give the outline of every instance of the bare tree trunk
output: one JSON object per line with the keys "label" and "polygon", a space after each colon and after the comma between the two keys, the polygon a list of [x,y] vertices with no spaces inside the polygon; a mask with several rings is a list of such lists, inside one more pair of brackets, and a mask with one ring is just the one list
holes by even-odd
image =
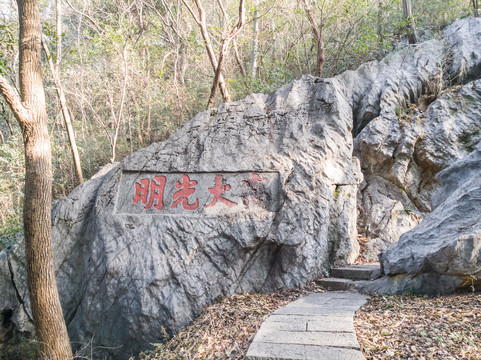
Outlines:
{"label": "bare tree trunk", "polygon": [[377,24],[377,28],[378,46],[378,50],[380,53],[383,49],[383,29],[382,25],[383,17],[383,12],[384,0],[378,0]]}
{"label": "bare tree trunk", "polygon": [[479,11],[478,0],[472,0],[472,2],[474,14],[475,17],[479,17]]}
{"label": "bare tree trunk", "polygon": [[216,92],[216,90],[219,84],[221,73],[221,71],[223,64],[226,52],[227,52],[228,43],[227,39],[224,39],[221,45],[220,56],[219,54],[219,59],[213,82],[211,89],[211,91],[206,108],[209,109],[212,107],[215,98]]}
{"label": "bare tree trunk", "polygon": [[411,0],[404,0],[402,1],[403,9],[403,15],[407,23],[407,28],[408,38],[409,44],[414,44],[418,42],[418,36],[417,36],[415,24],[414,19],[412,15],[412,5]]}
{"label": "bare tree trunk", "polygon": [[61,0],[56,0],[56,58],[55,65],[59,76],[59,69],[62,53],[62,11]]}
{"label": "bare tree trunk", "polygon": [[0,105],[2,109],[2,113],[3,117],[5,120],[9,130],[10,135],[13,135],[13,129],[10,121],[9,116],[10,115],[6,114],[5,108],[3,104],[4,103],[0,103]]}
{"label": "bare tree trunk", "polygon": [[325,61],[325,50],[324,45],[323,32],[324,22],[321,9],[321,16],[319,28],[309,8],[306,3],[306,0],[302,0],[305,11],[309,21],[311,25],[312,30],[317,42],[317,61],[316,76],[322,77],[322,74]]}
{"label": "bare tree trunk", "polygon": [[[205,12],[199,0],[194,0],[198,11],[199,17],[196,16],[192,8],[187,4],[186,0],[182,0],[183,3],[188,9],[195,21],[198,25],[201,31],[201,34],[205,44],[207,53],[214,72],[214,74],[217,70],[217,61],[207,27],[206,21]],[[219,85],[221,93],[225,102],[231,101],[222,72],[219,76]]]}
{"label": "bare tree trunk", "polygon": [[62,35],[62,24],[61,19],[62,13],[61,0],[56,0],[56,54],[55,63],[54,63],[48,47],[43,38],[42,39],[42,44],[49,66],[59,100],[64,121],[67,132],[73,159],[74,167],[77,180],[77,185],[80,184],[84,181],[81,166],[80,158],[76,143],[75,135],[69,111],[60,78],[60,70]]}
{"label": "bare tree trunk", "polygon": [[150,103],[149,103],[148,107],[147,124],[147,136],[149,143],[151,140],[151,113],[152,107]]}
{"label": "bare tree trunk", "polygon": [[185,44],[183,39],[179,38],[180,44],[179,50],[180,64],[179,70],[180,74],[179,78],[180,80],[180,84],[185,87],[185,76],[187,68],[187,57]]}
{"label": "bare tree trunk", "polygon": [[[76,176],[78,184],[80,184],[84,181],[81,166],[80,158],[76,144],[75,134],[71,120],[70,115],[62,85],[59,76],[59,68],[55,69],[53,62],[52,57],[46,44],[42,37],[42,46],[47,57],[50,70],[51,71],[54,83],[59,100],[64,121],[66,127],[72,155],[75,171]],[[57,57],[58,55],[58,49],[57,51]]]}
{"label": "bare tree trunk", "polygon": [[[239,7],[239,18],[238,22],[235,27],[231,30],[229,34],[223,38],[220,51],[218,64],[217,64],[214,78],[210,96],[208,100],[207,109],[209,109],[212,107],[215,97],[217,88],[220,82],[221,77],[221,73],[224,61],[230,41],[234,38],[244,25],[245,21],[245,17],[244,15],[245,11],[244,6],[244,0],[240,0]],[[225,11],[221,2],[219,1],[221,7],[224,14],[224,17],[227,21],[227,16]]]}
{"label": "bare tree trunk", "polygon": [[258,26],[259,17],[258,8],[259,4],[259,0],[255,0],[255,6],[253,24],[253,32],[254,32],[252,44],[251,63],[251,77],[254,81],[256,77],[258,47],[259,27]]}
{"label": "bare tree trunk", "polygon": [[324,40],[322,32],[323,30],[322,25],[319,30],[319,38],[317,42],[317,74],[315,74],[319,77],[322,77],[324,64],[325,64],[325,51]]}
{"label": "bare tree trunk", "polygon": [[235,55],[236,61],[238,65],[242,75],[245,81],[246,73],[245,69],[244,67],[239,53],[237,43],[235,39],[233,39],[233,44]]}
{"label": "bare tree trunk", "polygon": [[51,243],[51,207],[52,173],[50,144],[47,125],[47,117],[41,71],[41,56],[40,52],[41,32],[38,2],[33,0],[18,0],[20,32],[19,40],[20,56],[20,97],[5,79],[0,76],[0,91],[11,108],[22,129],[24,142],[26,174],[25,183],[24,214],[25,245],[26,251],[27,279],[32,312],[38,342],[44,359],[64,360],[73,358],[56,284]]}

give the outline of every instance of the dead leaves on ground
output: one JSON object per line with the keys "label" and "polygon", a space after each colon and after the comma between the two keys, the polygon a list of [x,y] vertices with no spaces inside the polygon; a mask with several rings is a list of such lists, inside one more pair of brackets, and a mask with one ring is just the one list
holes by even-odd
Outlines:
{"label": "dead leaves on ground", "polygon": [[189,326],[185,328],[174,337],[164,344],[158,344],[154,350],[146,354],[139,355],[142,360],[184,360],[243,359],[253,338],[263,321],[275,310],[301,297],[314,292],[323,291],[315,283],[311,283],[302,290],[286,290],[271,294],[241,294],[222,299],[217,303],[205,309],[203,313]]}
{"label": "dead leaves on ground", "polygon": [[469,293],[433,298],[421,297],[412,295],[406,296],[388,296],[376,295],[356,314],[355,325],[359,342],[367,359],[466,359],[473,360],[481,359],[481,294]]}
{"label": "dead leaves on ground", "polygon": [[[481,294],[468,293],[435,298],[428,298],[411,295],[405,296],[389,296],[375,295],[357,314],[354,321],[359,342],[367,359],[407,359],[426,360],[430,359],[481,360]],[[302,290],[290,290],[269,294],[242,294],[220,299],[217,303],[207,308],[195,321],[166,343],[157,345],[153,351],[139,356],[143,360],[194,360],[243,359],[252,340],[263,321],[275,310],[305,295],[323,291],[314,282]]]}

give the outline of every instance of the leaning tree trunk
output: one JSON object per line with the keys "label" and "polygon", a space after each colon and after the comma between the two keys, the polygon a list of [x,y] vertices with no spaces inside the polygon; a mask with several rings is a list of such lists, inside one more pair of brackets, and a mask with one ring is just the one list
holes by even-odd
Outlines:
{"label": "leaning tree trunk", "polygon": [[325,62],[325,48],[324,44],[323,31],[324,24],[323,13],[321,9],[320,25],[318,26],[305,0],[303,0],[303,6],[308,19],[312,29],[314,36],[316,39],[317,45],[316,72],[316,76],[321,77],[323,76],[323,69]]}
{"label": "leaning tree trunk", "polygon": [[26,174],[25,182],[24,223],[27,272],[27,279],[32,312],[37,338],[43,359],[65,360],[73,357],[56,285],[51,242],[51,199],[52,177],[51,154],[47,123],[47,117],[41,71],[41,56],[40,52],[41,32],[38,4],[35,0],[17,0],[19,13],[20,34],[19,38],[20,88],[20,97],[4,78],[0,76],[0,90],[16,117],[22,129],[24,142]]}
{"label": "leaning tree trunk", "polygon": [[42,38],[42,46],[46,55],[50,70],[52,74],[53,80],[56,90],[65,124],[70,145],[75,172],[77,180],[76,186],[84,182],[81,166],[79,153],[76,144],[75,135],[70,115],[69,108],[68,108],[62,84],[60,80],[60,67],[55,68],[50,52],[47,45]]}
{"label": "leaning tree trunk", "polygon": [[[213,83],[207,105],[207,109],[210,109],[212,107],[215,97],[217,88],[220,84],[224,60],[227,53],[228,46],[231,40],[240,32],[243,27],[245,23],[245,13],[244,0],[240,0],[239,5],[239,18],[238,22],[230,32],[227,36],[223,37],[220,49],[220,53],[218,63],[215,71]],[[219,2],[223,10],[225,19],[227,20],[227,15],[223,7],[221,2]]]}
{"label": "leaning tree trunk", "polygon": [[61,0],[56,0],[56,36],[55,40],[56,44],[56,53],[55,62],[54,62],[47,45],[42,38],[42,46],[44,50],[53,79],[60,105],[66,128],[71,150],[73,163],[77,180],[76,186],[84,182],[83,175],[81,167],[80,158],[76,143],[74,131],[66,99],[60,77],[60,64],[62,52],[61,53],[62,43],[62,13]]}
{"label": "leaning tree trunk", "polygon": [[[206,15],[201,3],[200,0],[194,0],[199,14],[199,16],[195,15],[194,11],[188,4],[186,0],[182,0],[183,4],[185,5],[192,16],[194,20],[198,25],[205,45],[207,54],[213,70],[214,72],[214,77],[217,70],[217,61],[209,34],[206,21]],[[223,75],[220,72],[219,77],[219,87],[223,98],[225,102],[230,102],[231,100]]]}

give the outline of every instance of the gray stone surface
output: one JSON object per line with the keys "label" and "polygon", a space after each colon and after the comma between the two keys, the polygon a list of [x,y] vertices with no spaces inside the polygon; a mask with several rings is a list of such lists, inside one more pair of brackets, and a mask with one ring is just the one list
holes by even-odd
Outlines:
{"label": "gray stone surface", "polygon": [[247,357],[246,360],[328,360],[364,360],[365,358],[361,352],[355,349],[329,347],[306,345],[280,344],[263,343],[257,342],[252,344]]}
{"label": "gray stone surface", "polygon": [[306,329],[310,331],[321,331],[344,332],[355,332],[351,315],[339,315],[334,318],[327,315],[288,315],[276,314],[276,316],[270,316],[263,324],[264,327],[272,331],[276,330],[297,331],[306,331]]}
{"label": "gray stone surface", "polygon": [[316,282],[321,286],[327,289],[338,291],[353,289],[355,285],[353,280],[349,279],[342,278],[328,277],[330,278],[326,278],[318,279]]}
{"label": "gray stone surface", "polygon": [[383,252],[381,259],[384,273],[390,277],[397,276],[396,285],[390,285],[388,291],[393,292],[401,292],[412,289],[421,293],[435,293],[452,292],[455,288],[472,284],[480,281],[481,275],[481,165],[481,142],[474,152],[439,173],[438,178],[443,186],[438,192],[436,198],[439,205],[425,219],[418,227],[403,235],[398,243],[393,245]]}
{"label": "gray stone surface", "polygon": [[248,360],[263,359],[347,359],[364,359],[360,350],[353,324],[353,316],[355,312],[367,299],[364,295],[348,292],[326,292],[317,294],[312,294],[289,304],[273,313],[262,325],[249,348],[246,358]]}
{"label": "gray stone surface", "polygon": [[[398,241],[402,234],[414,228],[433,208],[432,197],[439,185],[435,175],[472,151],[481,138],[481,102],[480,81],[468,82],[480,76],[481,60],[480,46],[481,32],[478,19],[468,19],[457,22],[446,29],[442,41],[433,40],[416,46],[416,51],[406,48],[389,57],[379,64],[365,64],[365,73],[379,76],[359,89],[354,86],[354,92],[366,91],[359,106],[360,112],[357,118],[357,128],[359,132],[354,141],[355,154],[360,158],[364,179],[358,193],[358,229],[361,236],[367,239],[365,257],[370,260],[377,260],[377,255],[388,246]],[[406,57],[401,70],[395,70],[398,56]],[[465,87],[442,90],[445,86],[468,83]]]}
{"label": "gray stone surface", "polygon": [[336,332],[314,331],[310,330],[306,331],[279,331],[279,330],[271,332],[266,330],[259,333],[256,340],[265,343],[273,343],[311,345],[338,347],[346,347],[355,349],[359,349],[359,345],[357,341],[356,334],[351,332]]}
{"label": "gray stone surface", "polygon": [[[13,248],[11,252],[3,251],[0,254],[0,324],[3,324],[0,330],[0,343],[6,342],[11,331],[15,330],[27,333],[31,333],[34,331],[26,285],[27,280],[23,257],[24,249],[24,242],[18,242]],[[16,284],[25,284],[25,286],[16,286]],[[5,329],[5,324],[9,325]]]}
{"label": "gray stone surface", "polygon": [[381,274],[380,268],[379,264],[367,264],[363,265],[351,265],[343,267],[332,268],[330,272],[330,276],[333,277],[349,279],[354,280],[369,280],[378,278]]}

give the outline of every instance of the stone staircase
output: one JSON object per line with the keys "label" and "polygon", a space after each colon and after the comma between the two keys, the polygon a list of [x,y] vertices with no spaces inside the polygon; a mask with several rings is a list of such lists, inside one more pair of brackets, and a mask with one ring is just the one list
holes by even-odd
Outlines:
{"label": "stone staircase", "polygon": [[331,268],[330,277],[316,280],[318,284],[326,288],[334,291],[355,290],[356,288],[356,282],[361,281],[368,281],[378,279],[381,275],[380,264],[368,264],[366,265],[351,265],[343,267]]}

